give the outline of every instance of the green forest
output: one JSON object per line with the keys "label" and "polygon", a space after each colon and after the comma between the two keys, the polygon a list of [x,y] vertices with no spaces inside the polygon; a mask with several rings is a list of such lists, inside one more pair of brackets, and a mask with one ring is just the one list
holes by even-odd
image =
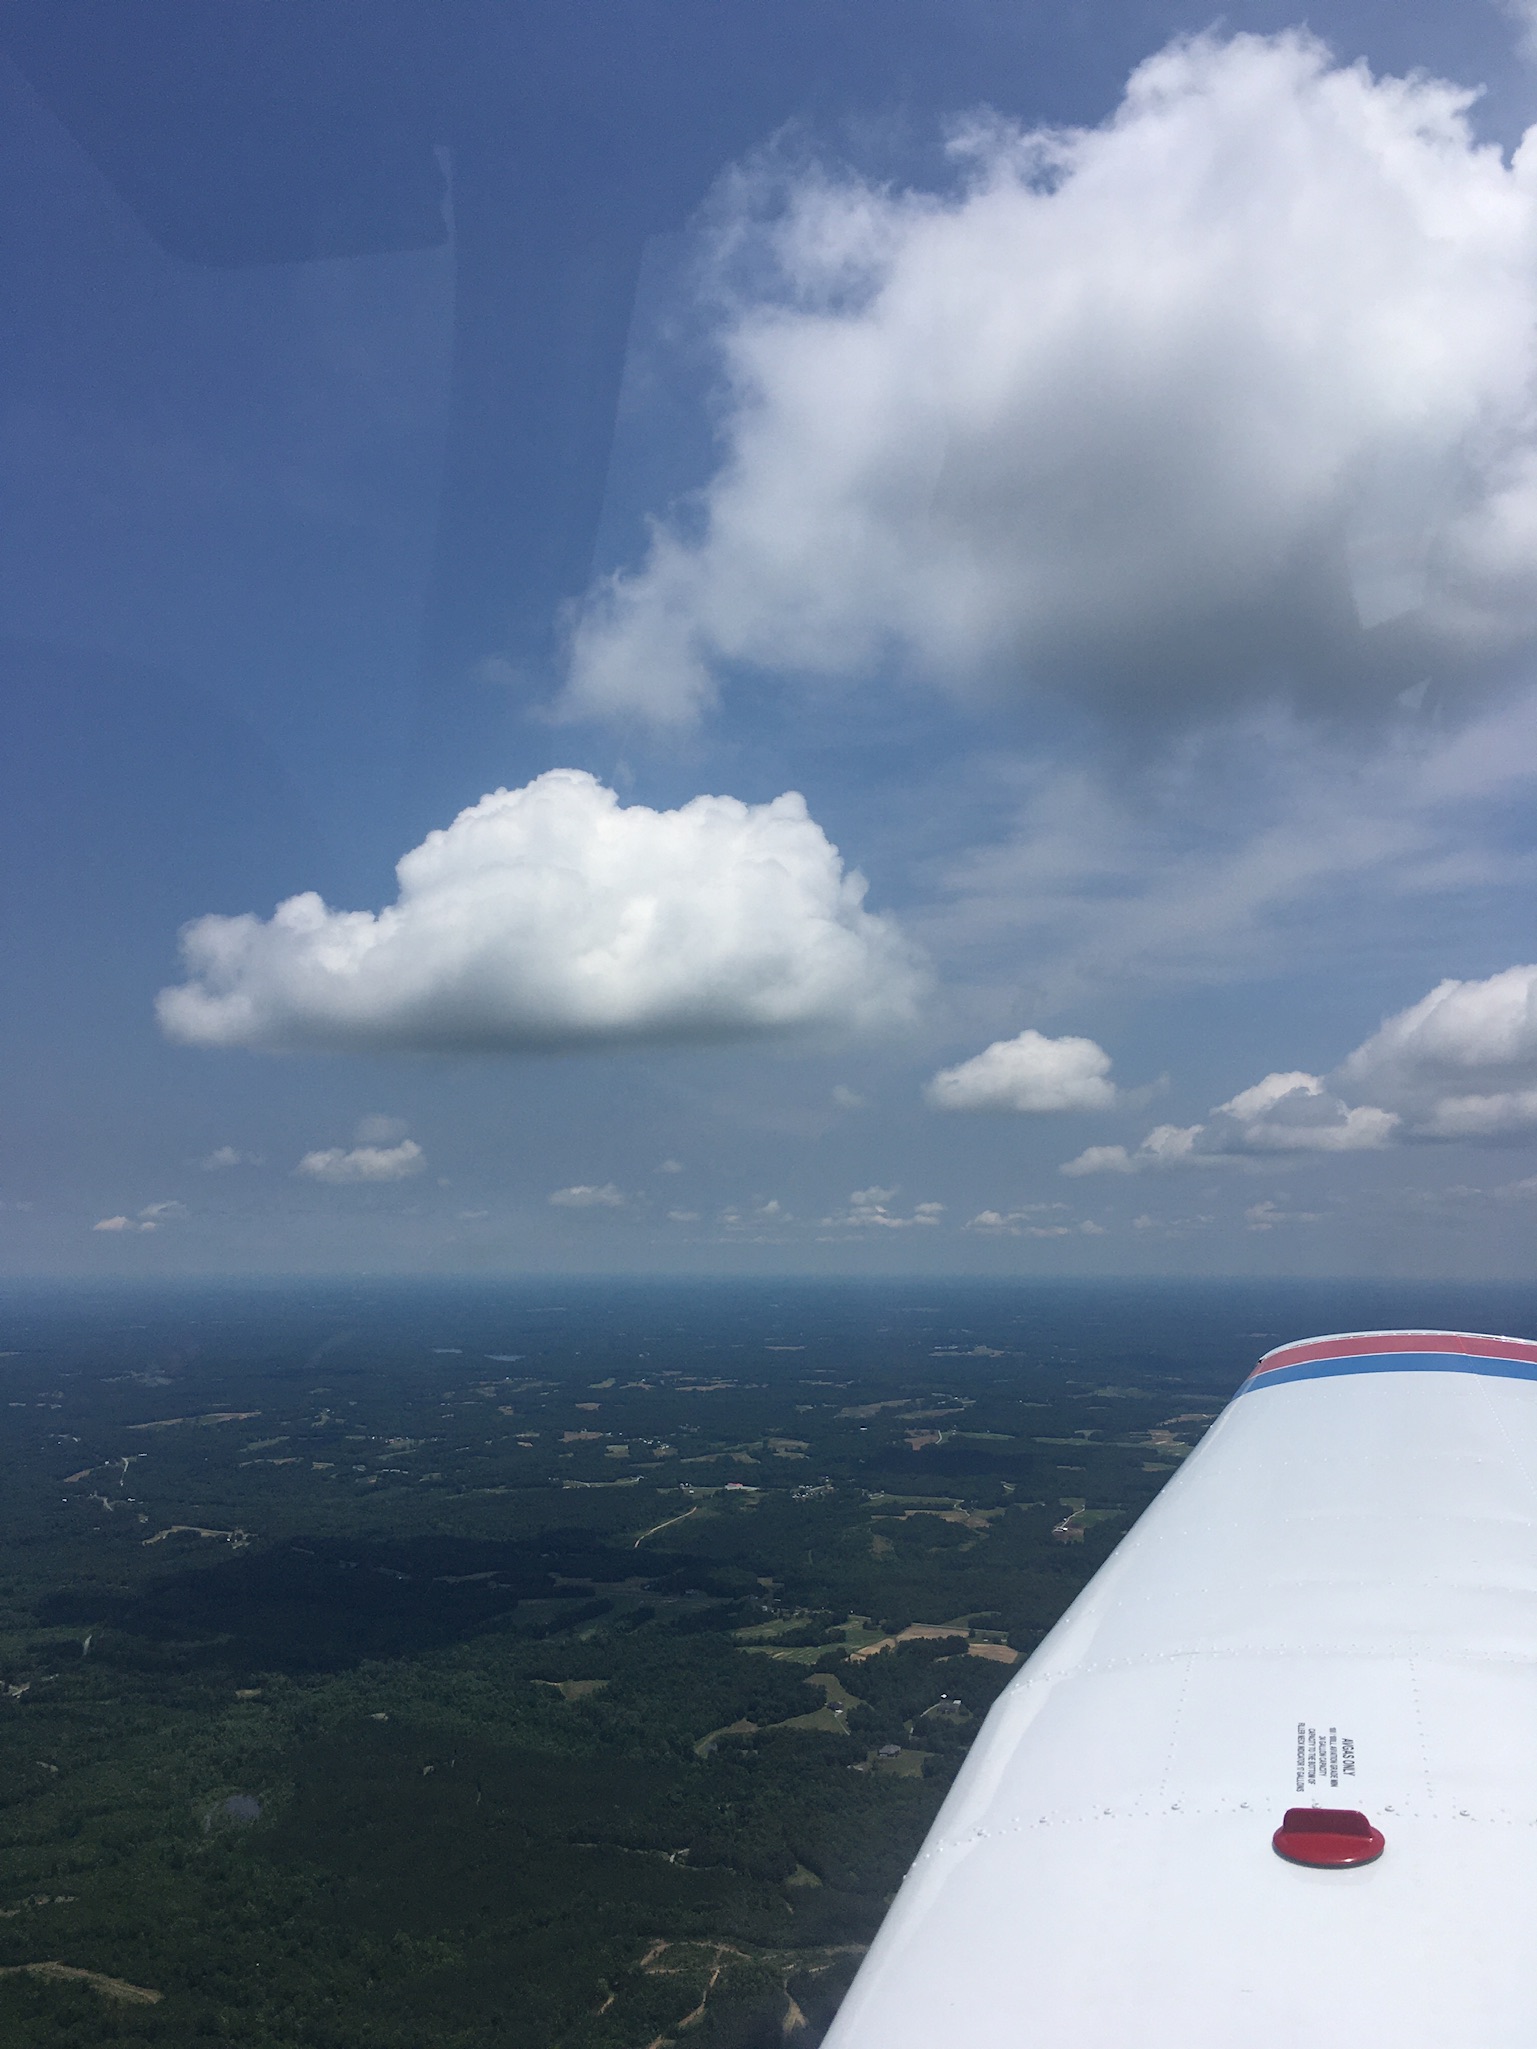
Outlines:
{"label": "green forest", "polygon": [[1221,1406],[1210,1384],[1143,1357],[1078,1361],[1043,1343],[795,1348],[613,1328],[455,1344],[363,1335],[322,1352],[271,1335],[178,1345],[162,1333],[40,1328],[6,1358],[0,1726],[0,2045],[242,2043],[265,2049],[605,2049],[817,2043],[992,1701]]}

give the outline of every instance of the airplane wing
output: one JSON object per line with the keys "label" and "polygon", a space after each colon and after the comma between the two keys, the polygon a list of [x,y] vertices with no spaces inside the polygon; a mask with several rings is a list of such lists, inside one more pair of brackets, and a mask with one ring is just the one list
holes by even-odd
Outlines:
{"label": "airplane wing", "polygon": [[1537,2025],[1537,1342],[1416,1330],[1351,1334],[1289,1345],[1265,1356],[1210,1432],[995,1703],[832,2028],[826,2049],[960,2049],[1059,2042],[1075,2049],[1362,2049],[1531,2049]]}

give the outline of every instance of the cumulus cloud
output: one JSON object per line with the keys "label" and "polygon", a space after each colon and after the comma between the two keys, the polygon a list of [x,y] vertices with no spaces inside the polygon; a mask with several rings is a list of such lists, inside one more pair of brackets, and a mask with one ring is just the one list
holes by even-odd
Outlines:
{"label": "cumulus cloud", "polygon": [[1072,1222],[1065,1213],[1065,1205],[1040,1203],[1005,1212],[987,1208],[970,1219],[965,1228],[982,1235],[1058,1239],[1071,1236],[1106,1236],[1105,1228],[1090,1220]]}
{"label": "cumulus cloud", "polygon": [[124,1214],[109,1216],[98,1221],[91,1227],[94,1232],[118,1234],[123,1233],[153,1233],[164,1223],[181,1219],[188,1215],[187,1205],[175,1200],[165,1200],[146,1205],[132,1218]]}
{"label": "cumulus cloud", "polygon": [[1104,1172],[1127,1173],[1182,1166],[1203,1166],[1249,1154],[1302,1152],[1337,1153],[1379,1149],[1391,1142],[1400,1122],[1398,1115],[1372,1105],[1348,1106],[1330,1091],[1319,1077],[1300,1071],[1274,1073],[1215,1108],[1206,1122],[1185,1126],[1159,1125],[1132,1150],[1120,1145],[1092,1146],[1060,1169],[1072,1177]]}
{"label": "cumulus cloud", "polygon": [[1218,1107],[1200,1137],[1210,1151],[1310,1151],[1341,1152],[1378,1149],[1389,1143],[1400,1121],[1396,1114],[1373,1105],[1348,1106],[1315,1075],[1296,1071],[1272,1074]]}
{"label": "cumulus cloud", "polygon": [[995,1042],[970,1060],[935,1074],[923,1091],[931,1107],[954,1111],[1040,1113],[1077,1110],[1103,1110],[1114,1105],[1117,1091],[1108,1077],[1111,1058],[1091,1039],[1067,1036],[1053,1039],[1028,1028],[1013,1039]]}
{"label": "cumulus cloud", "polygon": [[1138,1172],[1149,1168],[1206,1164],[1247,1155],[1298,1153],[1342,1154],[1375,1151],[1406,1140],[1494,1142],[1527,1136],[1537,1129],[1537,965],[1518,965],[1481,980],[1445,979],[1418,1002],[1390,1017],[1327,1078],[1302,1070],[1276,1071],[1212,1109],[1206,1121],[1188,1126],[1159,1125],[1135,1149],[1117,1144],[1090,1147],[1060,1169],[1069,1176]]}
{"label": "cumulus cloud", "polygon": [[870,1187],[852,1192],[847,1211],[822,1219],[823,1228],[881,1229],[896,1230],[937,1226],[944,1211],[945,1205],[935,1202],[918,1203],[908,1215],[896,1214],[891,1207],[898,1192],[896,1188]]}
{"label": "cumulus cloud", "polygon": [[577,1184],[552,1192],[548,1198],[550,1205],[563,1208],[618,1208],[626,1205],[626,1196],[613,1182],[600,1186]]}
{"label": "cumulus cloud", "polygon": [[1424,672],[1527,642],[1537,615],[1537,141],[1503,155],[1474,141],[1466,116],[1474,93],[1424,76],[1376,79],[1295,31],[1176,42],[1135,70],[1114,116],[1093,129],[1023,131],[996,117],[973,121],[952,138],[957,182],[945,192],[894,189],[815,169],[744,172],[724,189],[716,245],[726,454],[698,501],[655,527],[646,559],[599,590],[576,634],[565,704],[575,713],[691,718],[736,663],[829,678],[903,669],[953,687],[1051,681],[1167,705],[1313,679],[1327,691],[1413,684]]}
{"label": "cumulus cloud", "polygon": [[728,1229],[737,1230],[745,1228],[783,1225],[794,1221],[791,1214],[777,1198],[754,1197],[748,1207],[728,1206],[719,1213],[719,1223]]}
{"label": "cumulus cloud", "polygon": [[393,1146],[361,1145],[350,1148],[335,1147],[308,1152],[298,1163],[295,1172],[308,1178],[335,1185],[387,1183],[408,1178],[421,1170],[426,1163],[422,1148],[409,1138]]}
{"label": "cumulus cloud", "polygon": [[1151,1167],[1164,1167],[1183,1164],[1193,1159],[1204,1127],[1199,1124],[1187,1127],[1165,1124],[1154,1128],[1132,1152],[1120,1144],[1090,1146],[1059,1170],[1071,1177],[1103,1172],[1132,1173]]}
{"label": "cumulus cloud", "polygon": [[204,1171],[216,1171],[227,1170],[247,1165],[256,1166],[262,1164],[261,1156],[240,1150],[230,1145],[222,1145],[201,1158],[197,1163]]}
{"label": "cumulus cloud", "polygon": [[1390,1018],[1340,1066],[1340,1084],[1398,1106],[1418,1136],[1449,1139],[1496,1139],[1537,1128],[1537,965],[1518,965],[1480,981],[1445,979],[1422,1000]]}
{"label": "cumulus cloud", "polygon": [[1245,1224],[1250,1231],[1263,1232],[1288,1225],[1314,1223],[1324,1221],[1324,1212],[1285,1211],[1274,1200],[1266,1199],[1249,1206],[1244,1211]]}
{"label": "cumulus cloud", "polygon": [[703,795],[672,812],[622,806],[616,794],[582,771],[553,770],[520,789],[489,794],[399,861],[399,899],[379,913],[334,911],[312,892],[289,899],[271,917],[207,915],[181,935],[188,980],[160,993],[157,1012],[167,1034],[188,1044],[276,1049],[511,1051],[767,1037],[817,1028],[872,1028],[909,1019],[924,978],[915,955],[891,919],[865,910],[866,881],[842,861],[795,792],[760,805]]}
{"label": "cumulus cloud", "polygon": [[1069,1161],[1063,1163],[1060,1170],[1063,1174],[1074,1177],[1106,1172],[1129,1173],[1135,1171],[1132,1158],[1126,1146],[1119,1144],[1103,1144],[1089,1147]]}

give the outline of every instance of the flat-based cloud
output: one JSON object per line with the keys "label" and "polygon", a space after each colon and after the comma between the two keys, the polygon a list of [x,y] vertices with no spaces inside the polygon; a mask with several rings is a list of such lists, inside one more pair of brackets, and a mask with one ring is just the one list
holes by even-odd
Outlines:
{"label": "flat-based cloud", "polygon": [[164,1031],[186,1044],[283,1050],[520,1051],[765,1038],[809,1031],[875,1028],[909,1020],[925,979],[920,960],[891,918],[865,910],[865,878],[849,869],[795,792],[755,806],[724,796],[699,796],[673,812],[628,805],[585,772],[557,769],[519,789],[489,794],[398,862],[398,901],[379,912],[331,910],[314,892],[288,899],[271,917],[206,915],[182,932],[187,980],[161,992],[156,1008]]}
{"label": "flat-based cloud", "polygon": [[851,1192],[848,1211],[821,1219],[823,1228],[898,1230],[936,1227],[944,1212],[944,1205],[933,1201],[918,1203],[909,1214],[899,1214],[891,1207],[898,1192],[896,1188],[872,1186]]}
{"label": "flat-based cloud", "polygon": [[1341,1065],[1341,1084],[1397,1105],[1419,1135],[1437,1138],[1499,1138],[1537,1127],[1537,965],[1517,965],[1483,980],[1444,980],[1419,1002],[1390,1018]]}
{"label": "flat-based cloud", "polygon": [[121,1214],[104,1217],[92,1225],[93,1232],[108,1233],[153,1233],[165,1222],[185,1218],[188,1214],[186,1205],[173,1199],[149,1204],[140,1209],[134,1218]]}
{"label": "flat-based cloud", "polygon": [[1334,1095],[1319,1077],[1300,1071],[1273,1073],[1212,1110],[1207,1121],[1183,1127],[1167,1124],[1156,1127],[1134,1149],[1113,1145],[1091,1147],[1064,1165],[1060,1171],[1073,1177],[1100,1172],[1134,1173],[1148,1169],[1203,1165],[1247,1155],[1287,1153],[1339,1153],[1381,1149],[1391,1141],[1401,1120],[1393,1113],[1371,1105],[1351,1107]]}
{"label": "flat-based cloud", "polygon": [[1303,685],[1327,694],[1395,688],[1531,640],[1537,624],[1537,140],[1503,154],[1475,141],[1465,116],[1474,94],[1424,76],[1376,79],[1302,32],[1180,41],[1136,69],[1114,116],[1097,128],[1024,131],[990,116],[954,135],[955,190],[905,191],[811,169],[745,172],[725,187],[716,221],[725,457],[697,501],[655,526],[647,557],[597,591],[574,637],[566,710],[693,718],[733,664],[835,678],[896,671],[951,687],[1056,684],[1169,710]]}
{"label": "flat-based cloud", "polygon": [[952,1111],[1034,1113],[1112,1108],[1118,1092],[1108,1077],[1112,1059],[1091,1039],[1069,1036],[1053,1039],[1028,1028],[1011,1040],[996,1041],[970,1060],[935,1074],[925,1087],[925,1097],[932,1107]]}
{"label": "flat-based cloud", "polygon": [[264,1163],[260,1155],[238,1149],[226,1144],[217,1147],[195,1163],[205,1171],[215,1172],[246,1166],[258,1166]]}
{"label": "flat-based cloud", "polygon": [[1005,1236],[1046,1239],[1060,1239],[1072,1236],[1108,1236],[1106,1228],[1091,1220],[1073,1221],[1065,1215],[1066,1205],[1041,1203],[1005,1212],[987,1208],[971,1218],[965,1228],[969,1231],[991,1237]]}
{"label": "flat-based cloud", "polygon": [[618,1208],[626,1206],[626,1197],[616,1184],[611,1182],[602,1185],[576,1184],[552,1192],[548,1198],[549,1205],[560,1208]]}
{"label": "flat-based cloud", "polygon": [[1327,1078],[1299,1070],[1272,1073],[1215,1108],[1201,1124],[1157,1126],[1134,1149],[1118,1144],[1092,1146],[1061,1167],[1070,1176],[1209,1163],[1259,1153],[1356,1153],[1411,1141],[1501,1142],[1537,1131],[1537,965],[1521,965],[1480,980],[1446,979],[1419,1002],[1392,1016]]}
{"label": "flat-based cloud", "polygon": [[362,1144],[350,1148],[336,1147],[314,1150],[303,1156],[294,1171],[301,1176],[334,1185],[387,1183],[408,1178],[421,1171],[425,1164],[423,1149],[414,1141],[405,1139],[393,1146]]}

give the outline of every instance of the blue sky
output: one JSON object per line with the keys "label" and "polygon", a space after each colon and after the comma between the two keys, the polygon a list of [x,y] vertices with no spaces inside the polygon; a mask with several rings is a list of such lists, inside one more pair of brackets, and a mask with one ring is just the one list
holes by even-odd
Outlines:
{"label": "blue sky", "polygon": [[967,4],[607,5],[572,18],[485,2],[451,10],[386,3],[357,11],[15,6],[1,18],[0,753],[4,958],[0,1268],[19,1275],[462,1270],[1520,1274],[1537,1220],[1537,954],[1531,795],[1537,776],[1537,172],[1537,23],[1493,5],[1286,10]]}

